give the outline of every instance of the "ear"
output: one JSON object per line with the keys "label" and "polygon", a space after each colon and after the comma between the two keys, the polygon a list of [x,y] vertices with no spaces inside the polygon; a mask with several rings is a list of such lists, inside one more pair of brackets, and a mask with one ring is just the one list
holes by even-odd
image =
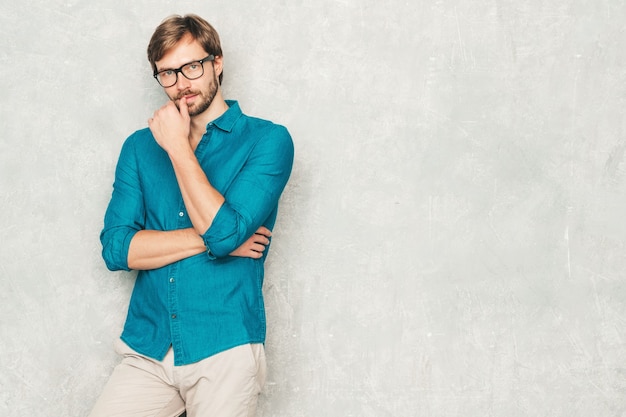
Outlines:
{"label": "ear", "polygon": [[219,77],[223,70],[223,57],[221,56],[215,56],[214,60],[213,61],[213,65],[215,73],[216,78],[220,78]]}

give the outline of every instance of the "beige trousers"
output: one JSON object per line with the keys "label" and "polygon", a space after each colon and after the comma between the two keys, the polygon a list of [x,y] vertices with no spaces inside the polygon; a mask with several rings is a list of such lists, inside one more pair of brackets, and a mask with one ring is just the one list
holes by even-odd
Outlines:
{"label": "beige trousers", "polygon": [[186,410],[188,417],[250,417],[255,416],[258,396],[265,382],[266,370],[264,347],[260,344],[247,344],[230,349],[193,364],[181,366],[173,366],[173,352],[171,348],[164,359],[160,362],[144,356],[131,349],[123,341],[117,340],[116,350],[123,358],[121,362],[115,369],[89,417],[176,417]]}

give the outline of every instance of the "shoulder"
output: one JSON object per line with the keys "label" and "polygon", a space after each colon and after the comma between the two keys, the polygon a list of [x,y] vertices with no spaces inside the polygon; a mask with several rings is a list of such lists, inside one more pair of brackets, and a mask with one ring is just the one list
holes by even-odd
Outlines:
{"label": "shoulder", "polygon": [[265,119],[246,115],[242,115],[242,117],[244,124],[243,128],[246,133],[256,138],[257,141],[262,142],[271,142],[285,146],[293,146],[292,138],[287,128],[284,126]]}
{"label": "shoulder", "polygon": [[254,148],[255,152],[261,155],[270,156],[277,161],[282,161],[292,163],[294,156],[294,146],[292,138],[288,130],[285,126],[271,122],[271,121],[253,117],[249,117],[249,126],[252,132],[254,139]]}
{"label": "shoulder", "polygon": [[134,132],[129,136],[126,139],[123,144],[123,149],[128,151],[133,150],[136,152],[149,152],[156,149],[160,148],[154,138],[149,128],[144,128]]}
{"label": "shoulder", "polygon": [[151,132],[147,127],[136,131],[126,138],[121,148],[118,161],[118,164],[146,168],[146,166],[150,167],[155,165],[157,161],[160,161],[167,157],[167,155],[158,144],[154,138]]}
{"label": "shoulder", "polygon": [[229,107],[224,123],[224,127],[228,130],[228,120],[231,120],[232,126],[236,133],[247,140],[253,139],[253,141],[268,140],[287,142],[291,142],[291,136],[286,127],[268,120],[248,115],[242,111],[238,101],[234,100],[226,100]]}
{"label": "shoulder", "polygon": [[128,136],[125,143],[129,143],[137,145],[143,145],[155,140],[149,128],[145,128],[141,129],[137,130]]}

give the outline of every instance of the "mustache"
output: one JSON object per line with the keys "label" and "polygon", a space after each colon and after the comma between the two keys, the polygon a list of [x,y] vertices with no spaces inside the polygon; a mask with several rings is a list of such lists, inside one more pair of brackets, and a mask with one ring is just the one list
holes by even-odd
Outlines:
{"label": "mustache", "polygon": [[174,99],[174,101],[178,101],[184,97],[188,95],[199,95],[200,93],[200,91],[187,90],[178,94]]}

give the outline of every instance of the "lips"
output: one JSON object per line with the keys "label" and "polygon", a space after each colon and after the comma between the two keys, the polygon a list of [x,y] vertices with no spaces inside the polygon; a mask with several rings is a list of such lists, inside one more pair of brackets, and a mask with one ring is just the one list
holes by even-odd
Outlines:
{"label": "lips", "polygon": [[193,99],[198,96],[198,93],[189,92],[185,92],[185,93],[179,95],[177,99],[177,100],[186,99],[186,101],[189,101],[191,99]]}
{"label": "lips", "polygon": [[183,97],[183,100],[184,98],[188,106],[189,105],[194,101],[194,100],[197,95],[188,95]]}

